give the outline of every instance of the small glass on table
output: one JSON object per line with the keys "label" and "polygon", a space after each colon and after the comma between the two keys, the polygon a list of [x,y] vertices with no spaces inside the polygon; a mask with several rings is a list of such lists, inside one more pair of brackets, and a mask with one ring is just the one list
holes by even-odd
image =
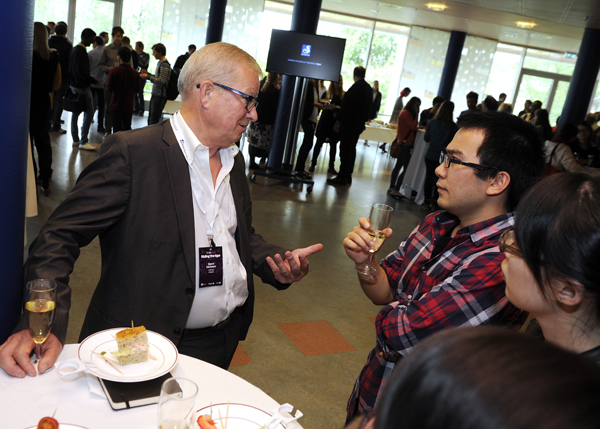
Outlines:
{"label": "small glass on table", "polygon": [[198,389],[198,385],[191,380],[183,378],[169,378],[162,385],[158,407],[158,429],[190,429],[194,427],[193,420]]}
{"label": "small glass on table", "polygon": [[53,322],[55,310],[56,282],[46,279],[36,279],[27,283],[26,288],[26,298],[25,309],[28,328],[35,344],[35,353],[32,358],[32,364],[37,368],[42,355],[42,345],[50,334],[51,328]]}
{"label": "small glass on table", "polygon": [[367,275],[373,275],[378,271],[372,264],[373,255],[379,250],[386,238],[384,230],[390,227],[393,210],[391,206],[385,204],[377,203],[372,205],[369,217],[370,228],[368,232],[375,244],[369,250],[369,254],[367,264],[362,268],[357,270],[360,274]]}

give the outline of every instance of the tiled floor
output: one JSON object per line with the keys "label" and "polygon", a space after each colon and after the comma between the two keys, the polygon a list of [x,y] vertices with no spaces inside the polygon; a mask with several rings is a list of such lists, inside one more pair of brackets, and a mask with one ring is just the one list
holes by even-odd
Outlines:
{"label": "tiled floor", "polygon": [[[289,185],[259,176],[250,186],[253,200],[253,216],[255,229],[267,240],[292,249],[320,242],[324,244],[324,251],[309,257],[311,274],[285,291],[278,291],[255,278],[256,294],[255,318],[246,341],[242,342],[230,370],[259,387],[281,403],[290,402],[304,413],[301,423],[307,429],[338,429],[344,426],[346,403],[354,382],[375,342],[374,319],[380,308],[372,304],[360,290],[353,267],[340,244],[360,216],[367,216],[371,203],[384,202],[393,206],[395,210],[392,226],[395,235],[383,246],[382,255],[392,251],[425,214],[419,207],[409,202],[395,200],[386,195],[390,173],[394,160],[377,150],[377,145],[364,146],[362,140],[357,146],[357,157],[353,183],[351,187],[334,187],[326,184],[329,147],[323,149],[314,176],[314,190],[309,195],[301,185]],[[52,134],[54,161],[51,197],[40,196],[38,217],[28,220],[28,239],[32,241],[45,220],[73,186],[79,173],[97,154],[73,148],[70,135]],[[100,254],[98,240],[83,249],[71,277],[73,296],[68,342],[77,342],[81,324],[94,287],[99,277]],[[92,123],[91,143],[101,143],[101,137]],[[134,128],[144,126],[147,118],[134,117]],[[71,117],[64,114],[66,122]]]}

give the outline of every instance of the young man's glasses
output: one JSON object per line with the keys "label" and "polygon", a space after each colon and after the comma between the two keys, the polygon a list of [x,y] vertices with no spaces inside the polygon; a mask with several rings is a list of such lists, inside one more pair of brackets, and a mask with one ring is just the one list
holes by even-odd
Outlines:
{"label": "young man's glasses", "polygon": [[[213,82],[214,85],[224,89],[238,95],[242,97],[246,100],[246,109],[249,113],[250,112],[259,105],[255,97],[244,93],[240,91],[221,84]],[[199,85],[196,86],[199,87]]]}
{"label": "young man's glasses", "polygon": [[490,169],[499,170],[497,167],[490,166],[479,164],[462,161],[450,156],[449,154],[444,151],[442,151],[440,155],[440,159],[439,160],[440,164],[443,164],[445,168],[449,168],[451,163],[453,163],[467,166],[475,169],[480,170]]}
{"label": "young man's glasses", "polygon": [[516,242],[516,237],[514,229],[510,229],[503,232],[500,237],[499,244],[500,251],[509,253],[518,257],[523,258],[523,255],[518,246]]}

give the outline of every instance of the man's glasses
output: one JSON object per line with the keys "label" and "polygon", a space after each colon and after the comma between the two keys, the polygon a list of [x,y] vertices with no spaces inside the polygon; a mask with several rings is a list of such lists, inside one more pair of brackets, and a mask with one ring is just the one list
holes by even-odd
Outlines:
{"label": "man's glasses", "polygon": [[516,238],[515,234],[514,229],[510,229],[505,231],[501,234],[499,241],[499,247],[501,252],[506,252],[521,258],[523,258],[523,255],[518,246],[516,242]]}
{"label": "man's glasses", "polygon": [[449,154],[444,151],[442,151],[440,155],[440,159],[439,160],[440,164],[443,164],[445,168],[449,168],[451,163],[463,165],[479,170],[491,169],[500,170],[496,167],[479,164],[462,161],[450,156]]}
{"label": "man's glasses", "polygon": [[[246,94],[240,91],[218,83],[213,82],[214,85],[224,89],[238,95],[242,97],[246,100],[246,111],[250,112],[259,105],[258,104],[256,97]],[[197,89],[201,85],[197,84]]]}

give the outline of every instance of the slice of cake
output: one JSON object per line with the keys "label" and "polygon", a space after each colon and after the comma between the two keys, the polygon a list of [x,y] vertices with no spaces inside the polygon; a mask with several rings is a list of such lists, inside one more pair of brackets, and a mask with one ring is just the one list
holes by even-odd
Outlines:
{"label": "slice of cake", "polygon": [[116,333],[116,337],[118,344],[118,352],[111,352],[117,358],[120,365],[126,365],[148,361],[149,349],[148,340],[146,330],[144,326],[140,326],[141,327],[128,328]]}

